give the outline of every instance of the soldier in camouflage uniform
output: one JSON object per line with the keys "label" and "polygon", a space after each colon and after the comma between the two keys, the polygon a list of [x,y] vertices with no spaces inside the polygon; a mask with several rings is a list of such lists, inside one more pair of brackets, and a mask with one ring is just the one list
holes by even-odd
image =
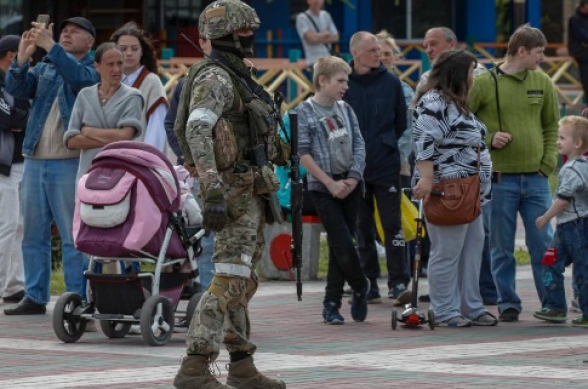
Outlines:
{"label": "soldier in camouflage uniform", "polygon": [[[253,271],[262,254],[267,201],[261,196],[257,178],[259,171],[254,165],[251,153],[253,143],[267,139],[261,134],[253,133],[242,97],[242,86],[235,82],[235,76],[242,76],[251,82],[251,72],[242,59],[253,54],[253,30],[258,29],[260,21],[254,9],[239,0],[218,0],[206,7],[201,16],[202,34],[212,42],[211,56],[215,61],[207,59],[191,68],[180,98],[175,129],[187,167],[196,171],[201,183],[204,224],[205,228],[215,231],[215,249],[212,260],[215,267],[215,274],[211,284],[203,295],[196,310],[187,335],[187,353],[174,380],[174,386],[179,389],[218,389],[223,388],[252,389],[286,389],[284,382],[267,378],[257,371],[252,356],[257,347],[250,341],[250,324],[247,305],[257,289],[257,278]],[[227,385],[220,383],[211,373],[211,365],[218,356],[221,342],[225,344],[230,356]],[[270,185],[264,193],[277,189]]]}

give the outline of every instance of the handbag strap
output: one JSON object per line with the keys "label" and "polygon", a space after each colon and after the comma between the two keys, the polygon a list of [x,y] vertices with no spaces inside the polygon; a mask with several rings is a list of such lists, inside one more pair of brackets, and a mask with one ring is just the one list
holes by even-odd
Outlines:
{"label": "handbag strap", "polygon": [[[499,131],[503,133],[501,115],[499,97],[499,93],[497,77],[495,73],[491,70],[490,69],[490,73],[494,80],[495,84],[496,93],[495,94],[496,98],[497,112],[498,117]],[[496,71],[498,71],[498,66],[495,66]]]}
{"label": "handbag strap", "polygon": [[[311,23],[315,29],[317,33],[321,32],[321,31],[318,26],[314,20],[308,12],[308,11],[303,12],[303,13],[308,19]],[[325,43],[323,43],[325,46],[329,51],[331,50],[331,46],[329,44]]]}

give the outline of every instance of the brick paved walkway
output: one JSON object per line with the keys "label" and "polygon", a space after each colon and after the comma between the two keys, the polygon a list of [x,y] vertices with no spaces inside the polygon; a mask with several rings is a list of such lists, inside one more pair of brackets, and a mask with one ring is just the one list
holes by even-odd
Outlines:
{"label": "brick paved walkway", "polygon": [[[400,328],[393,332],[390,327],[391,307],[387,300],[382,305],[371,306],[367,321],[355,324],[344,306],[346,325],[333,327],[322,324],[320,313],[324,282],[305,283],[302,303],[296,301],[294,285],[290,283],[270,282],[263,284],[251,306],[253,326],[252,340],[260,347],[255,359],[260,370],[286,381],[289,389],[406,388],[588,388],[588,330],[572,327],[568,324],[550,324],[533,319],[532,312],[538,308],[529,267],[519,268],[517,285],[523,300],[524,311],[519,323],[501,323],[496,327],[429,330],[426,326],[415,329]],[[53,334],[50,313],[42,316],[0,316],[0,389],[47,389],[84,388],[117,389],[172,389],[172,380],[184,351],[184,334],[176,334],[167,346],[154,348],[145,345],[140,336],[129,336],[123,339],[107,339],[101,332],[85,334],[76,344],[63,344]],[[225,380],[228,356],[224,351],[217,362]],[[426,292],[426,279],[420,291]]]}

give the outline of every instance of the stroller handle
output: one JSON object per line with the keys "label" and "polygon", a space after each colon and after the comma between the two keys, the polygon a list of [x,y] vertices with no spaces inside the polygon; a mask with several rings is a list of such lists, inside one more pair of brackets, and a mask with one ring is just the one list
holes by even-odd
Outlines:
{"label": "stroller handle", "polygon": [[189,239],[191,245],[195,243],[201,238],[206,235],[207,236],[209,235],[209,231],[205,230],[206,229],[202,228],[194,235]]}

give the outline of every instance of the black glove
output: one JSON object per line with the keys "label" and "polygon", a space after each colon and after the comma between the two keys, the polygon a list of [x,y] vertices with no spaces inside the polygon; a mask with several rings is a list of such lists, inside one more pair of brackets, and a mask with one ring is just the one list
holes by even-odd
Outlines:
{"label": "black glove", "polygon": [[227,205],[224,196],[224,191],[221,184],[213,184],[207,189],[204,201],[203,220],[203,225],[205,229],[217,232],[223,229],[227,221]]}

